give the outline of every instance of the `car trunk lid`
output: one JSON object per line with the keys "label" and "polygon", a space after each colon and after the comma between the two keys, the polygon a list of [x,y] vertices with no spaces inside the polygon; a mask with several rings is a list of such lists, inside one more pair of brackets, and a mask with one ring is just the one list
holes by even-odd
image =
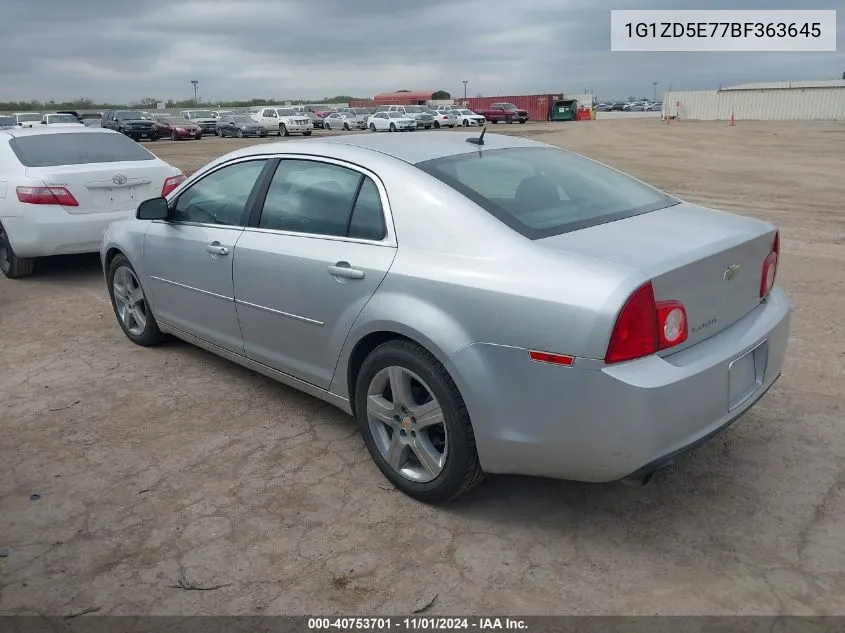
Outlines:
{"label": "car trunk lid", "polygon": [[651,279],[656,301],[677,300],[685,306],[690,334],[685,342],[666,351],[671,353],[700,342],[725,329],[755,309],[760,303],[760,288],[763,263],[771,251],[776,230],[773,226],[755,219],[700,207],[689,203],[682,203],[664,209],[560,235],[538,240],[539,245],[569,251],[636,269]]}
{"label": "car trunk lid", "polygon": [[177,173],[171,166],[157,164],[152,161],[134,161],[128,162],[102,163],[48,167],[31,167],[26,170],[27,177],[43,181],[45,185],[66,187],[80,204],[76,207],[62,207],[70,214],[83,214],[133,210],[140,202],[160,195],[165,179]]}

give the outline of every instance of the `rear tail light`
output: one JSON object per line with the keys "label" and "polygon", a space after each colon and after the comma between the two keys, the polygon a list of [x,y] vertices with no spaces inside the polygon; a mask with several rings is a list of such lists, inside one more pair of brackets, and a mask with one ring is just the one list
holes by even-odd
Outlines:
{"label": "rear tail light", "polygon": [[161,192],[161,196],[165,197],[171,192],[177,188],[186,178],[184,174],[179,174],[179,175],[170,177],[165,180]]}
{"label": "rear tail light", "polygon": [[688,336],[687,316],[683,305],[676,301],[655,301],[653,286],[648,282],[635,291],[628,300],[619,314],[610,339],[605,359],[608,364],[622,362],[646,356],[677,345],[686,340]]}
{"label": "rear tail light", "polygon": [[79,206],[78,202],[67,188],[63,187],[33,187],[19,186],[16,190],[18,200],[23,203],[42,205],[55,205],[77,207]]}
{"label": "rear tail light", "polygon": [[774,286],[777,271],[779,256],[779,232],[775,232],[772,248],[769,254],[764,261],[761,273],[760,296],[761,299],[766,297]]}

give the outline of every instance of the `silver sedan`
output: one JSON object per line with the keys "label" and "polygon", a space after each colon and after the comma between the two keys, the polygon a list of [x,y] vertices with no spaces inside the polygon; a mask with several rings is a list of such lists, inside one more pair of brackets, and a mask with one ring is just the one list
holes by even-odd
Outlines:
{"label": "silver sedan", "polygon": [[111,224],[104,235],[101,254],[107,286],[119,325],[132,342],[147,347],[169,333],[340,407],[357,419],[368,451],[385,477],[406,494],[429,503],[451,499],[471,489],[486,473],[514,473],[597,482],[648,480],[654,472],[731,424],[757,402],[780,375],[787,344],[790,303],[775,284],[779,250],[778,231],[769,223],[683,202],[613,169],[558,148],[520,138],[475,132],[428,136],[362,135],[258,145],[229,153],[201,169],[166,197],[142,202],[135,218]]}

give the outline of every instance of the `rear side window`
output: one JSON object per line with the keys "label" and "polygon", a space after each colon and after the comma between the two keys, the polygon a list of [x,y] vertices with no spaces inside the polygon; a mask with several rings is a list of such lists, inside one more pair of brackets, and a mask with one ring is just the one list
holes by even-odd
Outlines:
{"label": "rear side window", "polygon": [[154,160],[155,156],[138,143],[121,134],[113,133],[89,133],[42,134],[30,136],[23,136],[12,139],[9,144],[21,164],[26,167],[45,167],[131,161],[141,161]]}
{"label": "rear side window", "polygon": [[564,150],[542,148],[514,148],[467,153],[418,163],[417,167],[458,191],[513,229],[529,239],[539,239],[637,215],[677,204],[677,200],[649,186],[610,168]]}
{"label": "rear side window", "polygon": [[369,177],[365,177],[358,194],[349,224],[347,236],[353,238],[380,241],[386,236],[386,228],[383,209],[380,194],[376,185]]}

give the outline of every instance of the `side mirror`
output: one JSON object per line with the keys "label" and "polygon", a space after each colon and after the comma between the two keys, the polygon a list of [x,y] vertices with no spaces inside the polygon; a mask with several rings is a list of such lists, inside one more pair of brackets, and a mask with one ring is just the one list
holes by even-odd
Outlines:
{"label": "side mirror", "polygon": [[166,199],[163,196],[142,201],[137,208],[136,213],[136,218],[142,220],[166,220],[169,214],[169,210]]}

